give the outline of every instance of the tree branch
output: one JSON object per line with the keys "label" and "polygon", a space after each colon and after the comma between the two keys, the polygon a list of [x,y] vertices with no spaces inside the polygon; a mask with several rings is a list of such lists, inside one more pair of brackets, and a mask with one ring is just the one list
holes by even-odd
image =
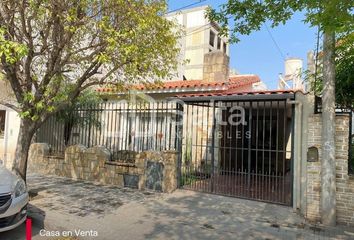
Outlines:
{"label": "tree branch", "polygon": [[22,112],[21,111],[21,109],[15,105],[3,100],[0,100],[0,105],[6,106],[7,107],[17,112],[18,113]]}

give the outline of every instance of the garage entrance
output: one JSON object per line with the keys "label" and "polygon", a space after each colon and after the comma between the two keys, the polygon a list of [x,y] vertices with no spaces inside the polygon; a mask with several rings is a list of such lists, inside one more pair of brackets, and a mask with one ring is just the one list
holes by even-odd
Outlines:
{"label": "garage entrance", "polygon": [[292,151],[293,107],[287,101],[292,98],[294,94],[279,94],[275,93],[264,95],[250,95],[193,98],[189,97],[185,98],[183,124],[183,133],[180,180],[182,188],[198,191],[288,205],[292,204]]}

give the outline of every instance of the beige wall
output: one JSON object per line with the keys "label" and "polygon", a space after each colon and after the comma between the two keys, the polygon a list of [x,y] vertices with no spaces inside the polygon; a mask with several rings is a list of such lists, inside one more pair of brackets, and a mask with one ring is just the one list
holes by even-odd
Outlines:
{"label": "beige wall", "polygon": [[200,32],[196,31],[191,33],[186,36],[186,45],[189,46],[195,46],[202,45],[204,43],[205,35],[204,37],[204,32]]}
{"label": "beige wall", "polygon": [[[186,65],[187,66],[195,65],[199,65],[203,64],[204,58],[204,49],[200,48],[198,49],[194,49],[186,50],[186,59],[190,60],[189,61]],[[188,78],[191,79],[193,78]]]}
{"label": "beige wall", "polygon": [[4,163],[7,168],[11,168],[15,155],[15,154],[17,139],[19,131],[20,123],[20,119],[18,115],[15,111],[5,107],[1,106],[0,107],[1,110],[6,110],[5,129],[4,137],[0,139],[0,157],[4,162]]}
{"label": "beige wall", "polygon": [[[179,66],[174,78],[171,80],[181,80],[185,76],[188,80],[197,79],[202,79],[203,75],[203,65],[204,54],[210,51],[217,50],[218,28],[215,24],[211,24],[209,20],[205,16],[207,6],[201,6],[171,13],[167,15],[167,19],[171,20],[180,25],[184,32],[184,33],[179,41],[179,44],[181,49],[179,59],[181,63]],[[229,49],[227,44],[228,39],[220,36],[221,46],[219,50],[223,50],[223,46],[226,45],[226,53],[229,54]],[[216,35],[214,47],[210,46],[209,41],[210,35],[210,31],[213,31]],[[183,61],[189,61],[189,63],[182,64]]]}

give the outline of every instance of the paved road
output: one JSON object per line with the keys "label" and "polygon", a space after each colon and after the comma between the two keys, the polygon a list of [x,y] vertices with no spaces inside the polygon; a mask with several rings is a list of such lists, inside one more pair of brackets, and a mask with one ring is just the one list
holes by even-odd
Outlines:
{"label": "paved road", "polygon": [[[73,233],[80,230],[82,235],[79,239],[111,240],[160,239],[273,239],[354,239],[354,229],[339,227],[332,229],[327,229],[320,226],[309,225],[300,217],[292,212],[292,208],[258,202],[180,190],[176,191],[172,194],[158,194],[128,189],[123,189],[112,187],[102,186],[80,181],[73,181],[63,178],[31,175],[28,182],[32,192],[39,194],[32,199],[31,214],[36,220],[40,228],[36,227],[34,240],[41,239],[59,239],[38,237],[38,230],[42,228],[62,233],[69,230]],[[22,228],[15,232],[10,232],[5,235],[0,235],[0,239],[8,240],[10,235],[15,237],[10,240],[17,240]]]}
{"label": "paved road", "polygon": [[[0,234],[0,239],[3,240],[25,240],[26,238],[26,228],[25,223],[13,230],[7,232],[1,233]],[[46,239],[39,236],[39,231],[44,228],[43,227],[42,223],[38,221],[34,220],[32,230],[33,240],[39,240]]]}

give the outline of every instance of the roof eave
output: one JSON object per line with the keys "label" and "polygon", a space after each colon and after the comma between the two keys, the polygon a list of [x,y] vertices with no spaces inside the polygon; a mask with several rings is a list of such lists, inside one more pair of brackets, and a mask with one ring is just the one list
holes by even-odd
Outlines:
{"label": "roof eave", "polygon": [[220,101],[260,101],[273,100],[277,100],[294,99],[295,97],[295,93],[282,93],[280,94],[254,94],[236,95],[238,94],[233,95],[211,96],[203,96],[181,97],[176,97],[168,98],[168,100],[180,100],[184,102],[199,102]]}
{"label": "roof eave", "polygon": [[173,88],[165,89],[147,90],[129,90],[128,92],[121,92],[111,93],[113,94],[120,95],[124,95],[128,93],[129,93],[129,91],[134,91],[140,93],[151,94],[176,93],[195,92],[207,92],[216,91],[227,90],[227,88],[223,86],[224,87],[203,87],[195,88],[197,87],[185,88]]}

